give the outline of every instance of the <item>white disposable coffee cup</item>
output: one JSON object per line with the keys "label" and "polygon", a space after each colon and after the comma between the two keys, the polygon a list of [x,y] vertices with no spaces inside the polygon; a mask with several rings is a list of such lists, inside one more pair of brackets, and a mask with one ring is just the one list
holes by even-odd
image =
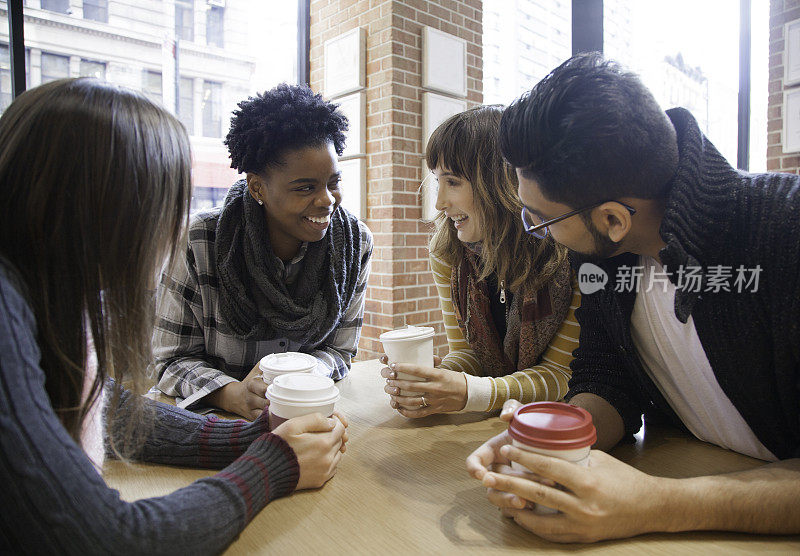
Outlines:
{"label": "white disposable coffee cup", "polygon": [[287,420],[309,414],[318,412],[327,417],[333,414],[335,403],[340,399],[340,394],[332,379],[322,376],[306,373],[292,373],[276,376],[267,389],[266,397],[270,400],[269,411],[269,425],[272,430]]}
{"label": "white disposable coffee cup", "polygon": [[312,373],[316,370],[318,361],[316,358],[308,354],[297,352],[273,353],[264,357],[260,360],[259,365],[264,382],[269,385],[278,376],[290,373]]}
{"label": "white disposable coffee cup", "polygon": [[[591,415],[584,409],[560,402],[538,402],[524,405],[516,410],[507,430],[512,440],[512,445],[526,451],[565,460],[585,467],[588,466],[591,447],[596,440],[596,434]],[[535,513],[542,514],[558,513],[556,509],[536,504],[534,508]],[[511,462],[512,469],[519,471],[531,471],[517,462]]]}
{"label": "white disposable coffee cup", "polygon": [[[428,367],[433,367],[433,342],[435,334],[434,328],[430,327],[408,326],[383,333],[379,337],[385,352],[390,362],[411,364]],[[397,372],[397,380],[423,381],[424,379],[405,373]],[[421,396],[424,392],[401,391],[401,395],[408,396]]]}

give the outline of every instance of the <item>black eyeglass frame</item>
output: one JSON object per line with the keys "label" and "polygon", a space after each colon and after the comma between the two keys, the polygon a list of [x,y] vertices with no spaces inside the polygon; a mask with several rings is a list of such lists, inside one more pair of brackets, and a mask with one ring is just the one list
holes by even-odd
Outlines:
{"label": "black eyeglass frame", "polygon": [[[586,211],[597,207],[607,202],[617,202],[628,210],[631,215],[635,215],[637,211],[632,207],[618,201],[609,200],[605,200],[571,211],[554,218],[545,221],[539,224],[531,226],[528,226],[526,214],[531,212],[524,204],[521,213],[521,218],[525,232],[540,239],[545,239],[549,233],[549,226]],[[541,229],[545,229],[543,234],[537,233]]]}

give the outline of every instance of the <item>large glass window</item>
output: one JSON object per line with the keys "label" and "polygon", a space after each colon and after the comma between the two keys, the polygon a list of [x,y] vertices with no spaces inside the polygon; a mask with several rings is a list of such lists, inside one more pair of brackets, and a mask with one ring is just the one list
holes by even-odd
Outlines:
{"label": "large glass window", "polygon": [[70,60],[68,56],[65,56],[42,52],[41,55],[41,83],[45,83],[59,79],[70,77],[69,70]]}
{"label": "large glass window", "polygon": [[650,2],[630,2],[626,0],[604,0],[604,54],[620,61],[641,75],[643,81],[664,109],[680,106],[689,110],[694,116],[703,132],[732,165],[736,166],[737,156],[739,58],[739,3],[728,0],[674,0],[670,3]]}
{"label": "large glass window", "polygon": [[181,40],[194,41],[194,0],[175,0],[175,36]]}
{"label": "large glass window", "polygon": [[84,0],[83,5],[83,18],[108,23],[108,0]]}
{"label": "large glass window", "polygon": [[210,6],[207,11],[206,40],[207,44],[216,46],[222,48],[224,45],[224,8],[217,6]]}
{"label": "large glass window", "polygon": [[[296,82],[298,0],[81,0],[41,0],[27,3],[25,27],[26,48],[30,50],[30,86],[65,77],[91,74],[116,84],[138,90],[177,116],[189,131],[192,148],[194,194],[207,206],[220,203],[229,187],[239,176],[230,167],[228,152],[222,140],[238,102],[283,82]],[[10,98],[10,75],[7,63],[0,63],[0,104]],[[0,44],[8,44],[8,32],[0,23]],[[71,5],[77,8],[67,27],[62,25]],[[96,33],[97,20],[104,21],[102,37]],[[83,5],[83,16],[77,18]]]}
{"label": "large glass window", "polygon": [[571,28],[572,0],[483,0],[483,53],[484,102],[488,104],[495,103],[507,104],[528,90],[555,67],[571,56]]}
{"label": "large glass window", "polygon": [[209,81],[204,81],[203,86],[202,114],[203,116],[203,136],[208,137],[221,137],[221,108],[222,84]]}

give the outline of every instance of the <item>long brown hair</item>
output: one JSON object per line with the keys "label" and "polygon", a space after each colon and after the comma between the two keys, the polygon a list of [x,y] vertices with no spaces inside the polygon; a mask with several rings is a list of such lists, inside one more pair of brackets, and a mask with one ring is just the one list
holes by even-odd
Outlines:
{"label": "long brown hair", "polygon": [[[498,104],[473,108],[450,117],[433,132],[426,149],[426,161],[429,168],[442,167],[471,183],[475,209],[480,215],[484,230],[480,260],[479,279],[484,279],[493,273],[514,292],[526,283],[535,289],[550,280],[567,256],[567,250],[548,239],[539,240],[525,233],[520,216],[522,205],[517,195],[517,177],[513,170],[503,159],[498,145],[497,136],[503,109]],[[441,211],[436,218],[436,228],[430,243],[430,251],[450,265],[455,265],[463,258],[464,248],[452,224]]]}
{"label": "long brown hair", "polygon": [[[190,199],[190,145],[184,128],[174,117],[138,93],[88,78],[58,80],[22,93],[0,117],[0,253],[18,271],[37,323],[41,365],[46,377],[45,387],[53,408],[69,434],[79,443],[82,424],[109,376],[116,378],[109,423],[119,402],[122,384],[140,392],[152,357],[150,343],[153,325],[155,279],[166,258],[172,262],[187,222]],[[126,418],[122,429],[115,422],[120,454],[136,447],[144,410],[141,396],[133,396],[125,408]],[[87,399],[82,399],[90,341],[97,354],[97,371]]]}

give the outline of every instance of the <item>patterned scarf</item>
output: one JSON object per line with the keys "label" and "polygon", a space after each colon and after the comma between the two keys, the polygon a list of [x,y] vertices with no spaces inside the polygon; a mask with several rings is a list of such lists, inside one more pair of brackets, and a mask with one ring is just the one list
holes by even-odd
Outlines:
{"label": "patterned scarf", "polygon": [[264,209],[249,193],[245,180],[239,180],[229,189],[218,221],[215,242],[217,271],[220,283],[220,310],[234,334],[242,340],[266,340],[283,337],[311,346],[321,344],[335,328],[352,300],[361,268],[361,236],[357,219],[340,206],[332,213],[329,228],[322,240],[308,244],[303,261],[303,268],[294,284],[287,285],[278,271],[282,264],[271,248]]}
{"label": "patterned scarf", "polygon": [[506,311],[507,331],[502,342],[493,320],[490,305],[490,294],[485,280],[477,282],[478,255],[469,249],[464,249],[464,256],[458,265],[453,267],[451,282],[453,304],[456,319],[470,346],[475,352],[486,376],[498,377],[536,365],[568,312],[572,294],[571,273],[568,260],[564,262],[558,269],[553,279],[536,290],[523,286],[522,291],[514,295]]}

